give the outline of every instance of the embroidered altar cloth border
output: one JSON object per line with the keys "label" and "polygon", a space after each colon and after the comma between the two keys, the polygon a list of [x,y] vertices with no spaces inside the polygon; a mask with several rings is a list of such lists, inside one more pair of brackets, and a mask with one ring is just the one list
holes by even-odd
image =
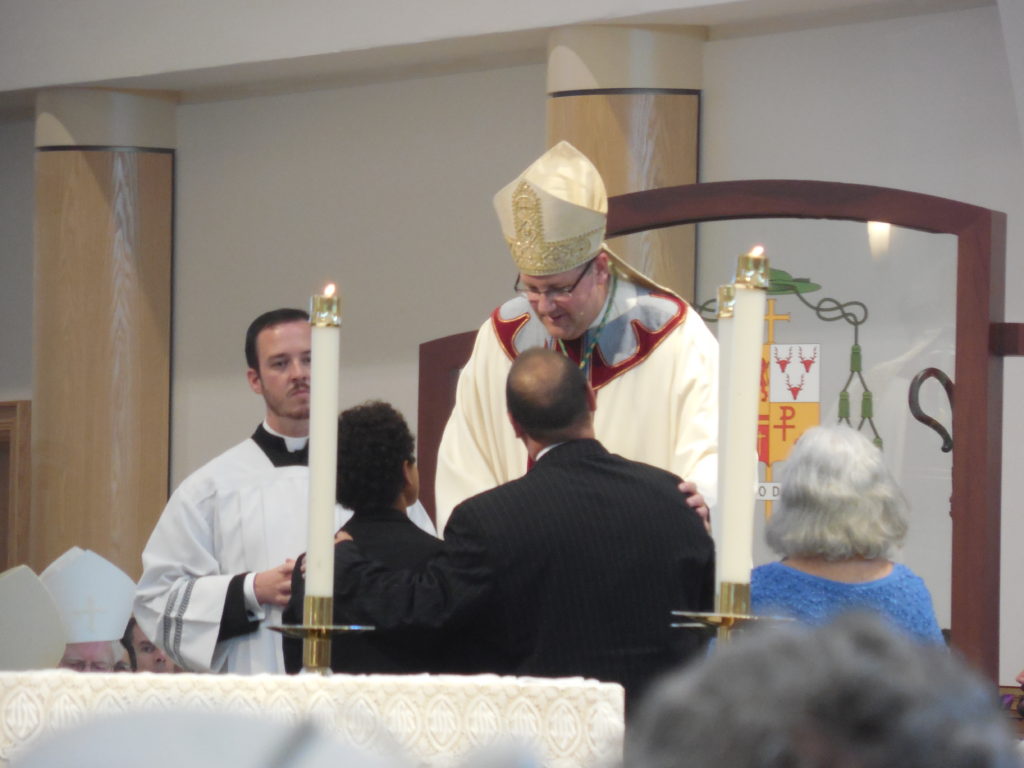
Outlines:
{"label": "embroidered altar cloth border", "polygon": [[189,710],[259,714],[291,723],[310,718],[344,742],[377,754],[399,754],[428,768],[450,768],[478,748],[513,736],[532,744],[545,768],[586,768],[618,762],[622,751],[624,694],[620,685],[576,678],[555,679],[442,675],[336,675],[326,676],[154,674],[150,673],[78,673],[62,669],[30,672],[0,672],[0,767],[38,738],[96,716],[143,710]]}

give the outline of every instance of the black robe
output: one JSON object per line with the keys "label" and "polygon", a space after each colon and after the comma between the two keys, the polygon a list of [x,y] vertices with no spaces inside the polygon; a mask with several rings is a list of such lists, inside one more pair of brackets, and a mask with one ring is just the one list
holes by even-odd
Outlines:
{"label": "black robe", "polygon": [[[381,630],[367,632],[333,635],[331,651],[331,670],[341,673],[435,673],[445,671],[445,645],[438,630],[411,629]],[[428,534],[411,522],[405,512],[387,508],[357,510],[343,529],[357,541],[364,552],[393,568],[413,568],[419,566],[442,548],[442,541]],[[293,573],[292,596],[283,616],[284,624],[302,624],[304,581],[301,571],[302,555]],[[295,673],[302,669],[302,640],[284,637],[283,651],[286,672]],[[334,609],[334,624],[339,625],[358,624],[341,603],[336,603]]]}

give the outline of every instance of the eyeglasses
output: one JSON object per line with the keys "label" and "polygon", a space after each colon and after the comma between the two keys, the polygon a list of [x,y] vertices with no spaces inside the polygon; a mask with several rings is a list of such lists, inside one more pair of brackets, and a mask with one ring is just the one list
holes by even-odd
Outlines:
{"label": "eyeglasses", "polygon": [[98,660],[89,661],[78,659],[68,661],[61,660],[58,667],[68,669],[79,672],[110,672],[112,669],[110,664],[104,661],[96,661]]}
{"label": "eyeglasses", "polygon": [[546,297],[550,301],[555,301],[559,299],[568,299],[587,273],[594,262],[592,258],[586,265],[572,285],[542,290],[520,284],[521,276],[517,276],[516,282],[514,288],[515,291],[531,301],[539,301],[542,297]]}

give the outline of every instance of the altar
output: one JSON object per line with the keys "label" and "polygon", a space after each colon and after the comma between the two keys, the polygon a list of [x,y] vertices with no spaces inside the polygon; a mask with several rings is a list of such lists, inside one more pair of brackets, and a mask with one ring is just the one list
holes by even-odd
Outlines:
{"label": "altar", "polygon": [[22,750],[44,736],[95,716],[134,711],[191,711],[259,714],[292,723],[310,719],[343,742],[377,754],[401,754],[413,764],[441,768],[455,765],[478,748],[512,737],[531,745],[545,768],[585,768],[613,763],[622,757],[624,693],[620,685],[576,678],[556,679],[443,675],[344,675],[256,676],[131,673],[100,674],[47,670],[34,672],[0,673],[0,766],[5,766]]}

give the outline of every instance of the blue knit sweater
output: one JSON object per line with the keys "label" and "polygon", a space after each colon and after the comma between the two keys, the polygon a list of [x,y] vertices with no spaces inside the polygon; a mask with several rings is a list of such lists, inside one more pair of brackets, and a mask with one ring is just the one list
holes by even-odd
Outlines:
{"label": "blue knit sweater", "polygon": [[923,643],[944,643],[936,618],[930,594],[922,579],[902,564],[894,564],[892,572],[881,579],[860,583],[839,582],[812,575],[790,567],[781,562],[774,562],[753,569],[751,581],[751,607],[754,614],[787,616],[812,625],[824,624],[839,614],[853,610],[869,611],[880,615],[896,627]]}

